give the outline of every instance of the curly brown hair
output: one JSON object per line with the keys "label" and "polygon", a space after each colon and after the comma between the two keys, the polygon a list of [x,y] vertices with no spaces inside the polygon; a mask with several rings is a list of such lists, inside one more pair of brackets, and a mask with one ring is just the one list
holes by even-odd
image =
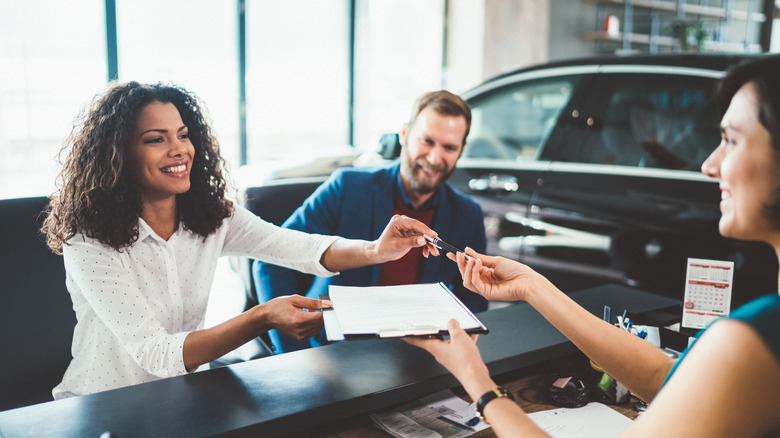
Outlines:
{"label": "curly brown hair", "polygon": [[188,192],[176,196],[179,221],[190,230],[205,237],[216,230],[223,220],[232,213],[233,205],[225,196],[227,184],[223,175],[224,161],[219,153],[219,145],[202,111],[197,97],[180,86],[169,84],[143,84],[136,82],[112,82],[104,93],[98,94],[89,106],[78,117],[59,154],[63,167],[57,179],[58,192],[50,197],[50,202],[42,231],[46,236],[48,246],[56,253],[61,254],[62,246],[78,232],[120,251],[138,239],[138,220],[142,211],[142,202],[137,182],[126,165],[126,154],[137,119],[142,109],[152,102],[172,103],[179,111],[195,150],[190,178],[191,185]]}

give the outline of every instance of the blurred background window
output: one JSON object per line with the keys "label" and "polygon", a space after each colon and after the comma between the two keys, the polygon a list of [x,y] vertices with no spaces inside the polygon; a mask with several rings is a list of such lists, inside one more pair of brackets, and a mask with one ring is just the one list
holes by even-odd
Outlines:
{"label": "blurred background window", "polygon": [[238,54],[237,43],[237,10],[235,2],[203,0],[116,0],[116,6],[119,79],[123,81],[135,80],[141,82],[171,82],[182,86],[199,97],[209,113],[220,144],[223,157],[232,163],[237,163],[239,152],[238,128],[239,124]]}
{"label": "blurred background window", "polygon": [[282,2],[272,0],[246,1],[247,36],[246,105],[248,163],[254,163],[310,153],[319,154],[330,148],[342,147],[349,144],[349,112],[350,66],[349,62],[350,20],[349,2],[341,0],[287,0]]}
{"label": "blurred background window", "polygon": [[66,2],[39,0],[16,1],[0,0],[0,198],[49,194],[53,191],[55,178],[60,167],[55,158],[64,140],[70,131],[74,117],[106,83],[105,17],[103,0],[70,0]]}
{"label": "blurred background window", "polygon": [[356,9],[355,68],[356,72],[354,121],[355,125],[355,146],[362,149],[371,149],[382,134],[400,131],[404,123],[408,120],[414,100],[425,92],[443,88],[442,67],[444,24],[444,0],[396,0],[392,1],[358,0]]}

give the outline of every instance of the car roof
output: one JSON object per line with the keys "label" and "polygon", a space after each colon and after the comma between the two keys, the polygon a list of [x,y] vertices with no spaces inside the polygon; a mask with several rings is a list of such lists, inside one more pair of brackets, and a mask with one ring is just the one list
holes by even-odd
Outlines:
{"label": "car roof", "polygon": [[576,66],[611,65],[638,65],[683,67],[707,69],[719,71],[724,71],[734,65],[746,60],[761,55],[749,54],[700,54],[677,53],[653,55],[649,54],[633,55],[610,55],[565,59],[520,68],[504,73],[486,80],[483,84],[521,73],[536,71],[545,69]]}

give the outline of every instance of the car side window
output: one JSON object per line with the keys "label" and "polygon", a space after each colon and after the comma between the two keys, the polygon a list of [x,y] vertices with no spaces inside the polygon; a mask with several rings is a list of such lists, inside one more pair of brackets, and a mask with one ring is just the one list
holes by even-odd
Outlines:
{"label": "car side window", "polygon": [[474,99],[470,103],[472,107],[472,126],[463,157],[516,162],[534,160],[540,147],[556,124],[562,110],[570,101],[576,78],[569,77],[540,80],[505,87]]}
{"label": "car side window", "polygon": [[589,163],[685,170],[698,170],[702,162],[718,144],[720,139],[717,115],[712,98],[715,80],[710,78],[664,75],[611,75],[605,75],[602,90],[608,90],[603,95],[604,108],[593,113],[603,112],[594,120],[601,120],[586,131],[586,140],[577,148],[569,148],[564,160]]}

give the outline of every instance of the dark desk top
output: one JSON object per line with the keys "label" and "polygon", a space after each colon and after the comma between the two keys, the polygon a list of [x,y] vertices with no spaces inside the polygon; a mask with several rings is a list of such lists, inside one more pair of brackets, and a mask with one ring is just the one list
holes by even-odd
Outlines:
{"label": "dark desk top", "polygon": [[[427,353],[398,339],[343,342],[124,388],[0,412],[0,435],[4,438],[53,436],[62,437],[99,437],[104,431],[111,431],[121,438],[159,436],[199,437],[204,436],[278,436],[382,409],[458,385],[457,381]],[[480,337],[479,348],[492,374],[502,374],[574,352],[576,348],[525,302],[481,313],[479,317],[491,331]],[[597,316],[602,314],[603,305],[610,305],[614,312],[626,309],[633,314],[680,305],[678,301],[614,285],[608,285],[572,293],[571,297]]]}
{"label": "dark desk top", "polygon": [[[514,397],[517,404],[527,413],[532,413],[547,410],[561,408],[550,403],[546,391],[545,377],[556,372],[568,374],[589,366],[588,361],[584,354],[578,352],[570,355],[537,364],[497,376],[493,376],[496,383],[507,389]],[[354,416],[348,419],[292,433],[283,438],[388,438],[389,434],[375,426],[368,413]],[[607,406],[630,419],[635,420],[639,414],[634,405],[639,402],[638,398],[632,395],[628,401],[620,404]],[[469,438],[497,438],[492,428],[488,428],[474,433]],[[473,402],[462,387],[453,388],[453,393],[468,402]]]}

